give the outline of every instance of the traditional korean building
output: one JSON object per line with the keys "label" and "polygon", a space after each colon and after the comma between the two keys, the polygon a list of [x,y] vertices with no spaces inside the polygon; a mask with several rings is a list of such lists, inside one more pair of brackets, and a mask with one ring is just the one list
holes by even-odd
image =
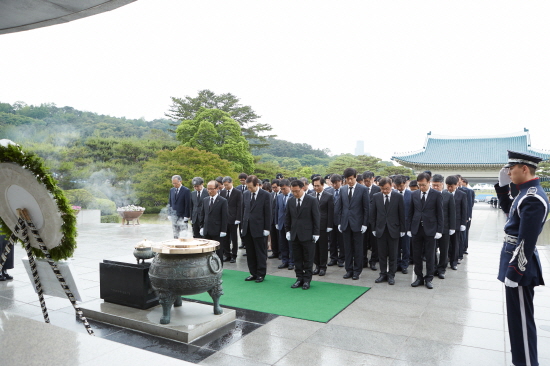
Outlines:
{"label": "traditional korean building", "polygon": [[445,176],[453,174],[460,174],[468,179],[471,186],[477,183],[494,183],[497,179],[499,171],[507,161],[507,149],[539,156],[545,160],[550,159],[550,151],[537,150],[532,147],[528,128],[522,132],[505,135],[470,137],[446,136],[428,134],[422,149],[414,152],[396,153],[392,158],[395,162],[412,169],[417,174],[429,169],[433,174],[437,173]]}

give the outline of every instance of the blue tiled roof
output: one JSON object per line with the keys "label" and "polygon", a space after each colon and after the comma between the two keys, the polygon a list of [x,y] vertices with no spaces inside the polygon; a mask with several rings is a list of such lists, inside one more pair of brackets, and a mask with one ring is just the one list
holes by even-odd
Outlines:
{"label": "blue tiled roof", "polygon": [[543,153],[531,150],[528,145],[529,134],[522,134],[522,135],[503,137],[469,138],[462,138],[428,137],[425,149],[422,151],[409,154],[397,154],[392,157],[393,160],[415,164],[455,164],[459,165],[478,164],[504,164],[508,161],[507,154],[507,150],[527,153],[538,156],[546,160],[550,158],[550,153]]}

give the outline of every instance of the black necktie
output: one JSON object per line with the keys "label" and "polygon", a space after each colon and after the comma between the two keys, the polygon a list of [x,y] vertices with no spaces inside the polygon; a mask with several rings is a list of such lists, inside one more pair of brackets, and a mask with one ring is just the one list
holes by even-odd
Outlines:
{"label": "black necktie", "polygon": [[337,199],[339,195],[339,189],[335,190],[335,199]]}
{"label": "black necktie", "polygon": [[284,196],[283,204],[283,208],[285,208],[286,207],[287,195]]}
{"label": "black necktie", "polygon": [[179,190],[179,188],[176,188],[175,196],[177,197]]}
{"label": "black necktie", "polygon": [[319,202],[320,200],[320,193],[317,193],[317,198]]}
{"label": "black necktie", "polygon": [[301,202],[300,204],[301,199],[298,199],[297,206],[298,210],[300,210],[301,204]]}
{"label": "black necktie", "polygon": [[349,197],[349,202],[351,202],[352,197],[352,193],[353,187],[350,186],[349,188],[348,199]]}
{"label": "black necktie", "polygon": [[422,208],[423,208],[425,203],[426,197],[425,199],[426,195],[426,191],[425,193],[424,191],[421,199],[422,204]]}
{"label": "black necktie", "polygon": [[370,187],[367,187],[367,195],[371,194],[370,193]]}
{"label": "black necktie", "polygon": [[212,197],[210,201],[210,208],[212,206],[214,202],[214,198]]}
{"label": "black necktie", "polygon": [[389,196],[387,195],[385,195],[385,204],[384,204],[385,206],[386,212],[389,206]]}
{"label": "black necktie", "polygon": [[229,200],[230,195],[231,191],[229,191],[231,190],[227,191],[227,200]]}
{"label": "black necktie", "polygon": [[255,200],[255,193],[252,193],[252,197],[251,201],[254,202]]}
{"label": "black necktie", "polygon": [[197,200],[200,200],[201,191],[197,191]]}

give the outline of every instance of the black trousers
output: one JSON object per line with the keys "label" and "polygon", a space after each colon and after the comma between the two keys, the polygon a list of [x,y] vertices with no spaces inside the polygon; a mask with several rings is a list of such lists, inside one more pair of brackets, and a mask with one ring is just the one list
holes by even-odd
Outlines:
{"label": "black trousers", "polygon": [[455,234],[454,234],[450,236],[449,247],[448,255],[449,259],[449,262],[451,266],[458,266],[459,250],[462,233],[464,233],[460,231],[456,231]]}
{"label": "black trousers", "polygon": [[345,270],[357,276],[361,274],[363,267],[363,235],[360,231],[356,232],[352,231],[349,226],[343,232],[344,245],[345,249]]}
{"label": "black trousers", "polygon": [[462,239],[460,243],[459,250],[458,258],[462,260],[463,258],[464,252],[467,251],[468,247],[469,228],[470,228],[471,221],[468,221],[466,225],[466,230],[462,232],[461,239]]}
{"label": "black trousers", "polygon": [[[14,268],[14,253],[15,245],[11,248],[11,252],[10,253],[7,257],[6,261],[3,266],[3,270],[12,269]],[[3,253],[5,249],[5,248],[9,243],[8,237],[3,235],[0,235],[0,258]]]}
{"label": "black trousers", "polygon": [[315,248],[315,243],[311,240],[301,241],[295,240],[291,242],[294,258],[295,271],[296,275],[298,281],[305,282],[311,282],[313,269],[313,263]]}
{"label": "black trousers", "polygon": [[399,242],[397,265],[397,266],[403,268],[401,269],[405,269],[408,268],[410,260],[410,252],[411,254],[410,245],[410,237],[406,235],[402,236],[404,237],[400,237]]}
{"label": "black trousers", "polygon": [[284,229],[283,230],[279,230],[279,244],[280,252],[283,264],[294,265],[293,250],[291,243],[286,239],[286,233]]}
{"label": "black trousers", "polygon": [[[412,237],[413,249],[414,271],[418,279],[424,279],[427,281],[432,281],[433,279],[435,259],[435,241],[434,236],[427,236],[424,232],[423,226],[420,224],[417,234]],[[426,258],[426,276],[423,275],[423,262],[422,257],[424,251]]]}
{"label": "black trousers", "polygon": [[[399,243],[399,238],[392,238],[389,233],[386,227],[382,236],[382,237],[377,238],[377,242],[380,268],[380,275],[386,275],[391,278],[394,278],[397,268],[397,255]],[[388,259],[389,261],[389,271],[388,268]]]}
{"label": "black trousers", "polygon": [[530,366],[538,366],[538,356],[536,327],[534,317],[534,307],[533,303],[534,295],[534,286],[520,286],[513,288],[505,286],[506,297],[507,317],[513,365],[520,366],[527,365],[527,360],[530,360]]}
{"label": "black trousers", "polygon": [[198,220],[195,224],[194,220],[192,223],[193,237],[196,238],[202,238],[202,236],[200,234],[200,228]]}
{"label": "black trousers", "polygon": [[[371,229],[369,227],[363,236],[364,248],[364,264],[374,264],[379,261],[379,249],[377,243],[377,238],[373,234]],[[368,250],[372,251],[370,259],[368,259]]]}
{"label": "black trousers", "polygon": [[279,230],[277,230],[274,223],[272,223],[270,233],[271,239],[271,243],[272,255],[276,257],[280,256],[279,241]]}
{"label": "black trousers", "polygon": [[[450,242],[450,234],[442,234],[442,236],[440,239],[436,240],[436,244],[439,249],[439,258],[438,260],[436,251],[434,251],[434,258],[435,268],[438,273],[445,274],[448,262],[448,257]],[[456,230],[455,233],[456,235]]]}
{"label": "black trousers", "polygon": [[327,270],[328,248],[328,238],[330,233],[327,233],[325,229],[320,231],[320,236],[318,240],[315,244],[315,250],[314,263],[317,268]]}
{"label": "black trousers", "polygon": [[232,224],[227,224],[227,233],[226,237],[222,238],[224,245],[224,257],[230,257],[234,259],[237,257],[238,249],[238,225]]}
{"label": "black trousers", "polygon": [[220,259],[223,268],[223,261],[224,263],[223,256],[223,242],[225,238],[220,238],[220,236],[218,234],[217,236],[213,235],[208,235],[208,234],[204,236],[205,239],[214,240],[220,242],[220,245],[216,251],[216,253]]}
{"label": "black trousers", "polygon": [[250,230],[248,229],[246,234],[242,237],[242,241],[246,248],[247,258],[247,262],[250,274],[257,277],[265,277],[266,273],[267,261],[267,237],[254,237],[250,234]]}
{"label": "black trousers", "polygon": [[345,251],[342,233],[338,229],[338,225],[334,225],[333,229],[330,234],[330,260],[336,260],[342,263],[345,261]]}

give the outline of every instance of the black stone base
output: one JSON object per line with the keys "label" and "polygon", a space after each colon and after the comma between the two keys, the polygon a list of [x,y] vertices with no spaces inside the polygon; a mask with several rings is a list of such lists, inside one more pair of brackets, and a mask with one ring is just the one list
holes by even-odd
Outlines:
{"label": "black stone base", "polygon": [[105,260],[100,265],[100,296],[104,301],[140,309],[147,309],[159,304],[158,298],[151,286],[149,275],[149,271],[150,263],[135,264]]}

